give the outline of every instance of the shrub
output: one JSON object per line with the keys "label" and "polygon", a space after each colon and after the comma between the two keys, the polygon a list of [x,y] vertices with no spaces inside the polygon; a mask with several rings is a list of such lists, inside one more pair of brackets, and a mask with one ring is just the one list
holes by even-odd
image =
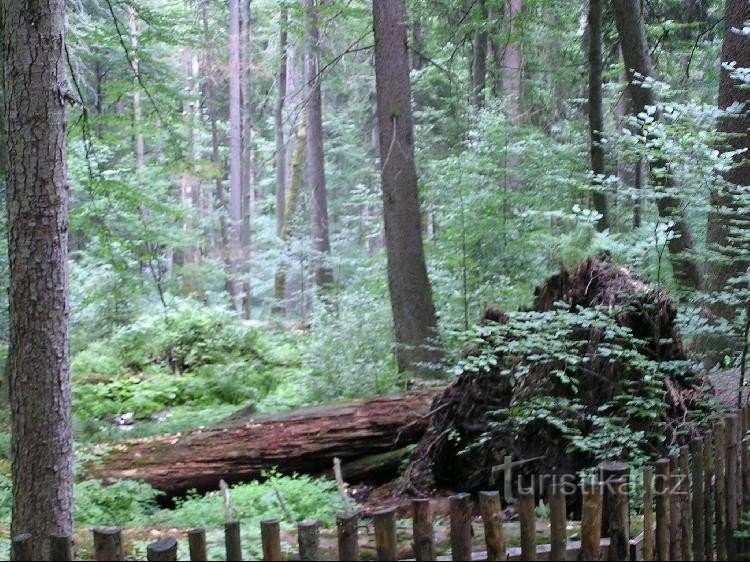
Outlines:
{"label": "shrub", "polygon": [[[279,499],[280,495],[295,520],[310,518],[318,518],[322,527],[332,527],[335,523],[335,516],[343,510],[343,503],[337,492],[335,483],[329,480],[317,479],[304,475],[281,476],[273,470],[265,481],[236,485],[231,488],[231,496],[236,519],[241,520],[244,527],[257,528],[261,520],[271,518],[283,519],[284,512]],[[175,510],[158,512],[152,520],[184,527],[208,526],[220,526],[224,524],[223,494],[219,491],[213,491],[202,496],[194,494],[178,502]]]}
{"label": "shrub", "polygon": [[158,510],[156,499],[161,493],[145,483],[131,480],[115,480],[105,484],[100,480],[93,479],[74,483],[74,517],[76,525],[119,526],[132,526],[142,522],[145,518]]}

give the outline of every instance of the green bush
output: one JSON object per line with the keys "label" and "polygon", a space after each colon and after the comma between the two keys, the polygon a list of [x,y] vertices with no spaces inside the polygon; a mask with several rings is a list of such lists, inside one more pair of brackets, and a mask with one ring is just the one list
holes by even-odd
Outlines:
{"label": "green bush", "polygon": [[[304,475],[282,476],[275,472],[271,472],[266,480],[233,486],[230,491],[236,519],[241,521],[246,528],[256,529],[261,520],[271,518],[284,519],[284,512],[278,498],[279,494],[295,520],[310,518],[318,518],[322,527],[332,527],[335,523],[335,516],[343,510],[343,503],[337,492],[335,483],[329,480],[317,479]],[[153,522],[170,524],[181,527],[203,527],[220,526],[224,524],[223,494],[219,491],[212,491],[203,496],[191,495],[178,502],[175,510],[164,510],[152,517]]]}
{"label": "green bush", "polygon": [[133,370],[142,370],[149,364],[158,364],[169,367],[178,372],[187,371],[199,366],[225,362],[227,356],[247,358],[263,357],[259,331],[255,328],[241,324],[235,315],[225,309],[217,307],[207,307],[194,301],[179,301],[168,313],[145,314],[131,325],[125,327],[116,333],[112,342],[123,364]]}
{"label": "green bush", "polygon": [[146,517],[155,513],[158,509],[156,499],[161,493],[145,483],[131,480],[115,480],[105,484],[100,480],[93,479],[74,483],[74,521],[78,525],[115,526],[134,526],[144,521]]}
{"label": "green bush", "polygon": [[[182,406],[197,409],[229,404],[236,405],[261,401],[278,386],[295,367],[286,365],[295,361],[297,352],[292,342],[283,341],[279,349],[272,348],[258,328],[244,324],[233,314],[221,308],[205,306],[194,301],[184,300],[177,302],[166,316],[161,310],[141,315],[132,325],[120,329],[109,339],[93,343],[75,355],[72,363],[75,380],[73,391],[74,412],[79,420],[98,419],[129,412],[142,421],[155,413]],[[89,427],[86,433],[97,433],[98,429]]]}

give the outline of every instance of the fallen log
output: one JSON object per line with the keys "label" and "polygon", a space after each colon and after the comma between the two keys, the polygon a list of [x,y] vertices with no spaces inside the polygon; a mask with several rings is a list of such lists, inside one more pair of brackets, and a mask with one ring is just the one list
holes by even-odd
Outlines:
{"label": "fallen log", "polygon": [[[183,493],[191,489],[202,491],[216,488],[221,479],[231,483],[259,478],[263,472],[274,468],[283,473],[320,473],[331,468],[334,456],[341,458],[346,475],[348,461],[399,450],[418,441],[427,428],[430,406],[438,391],[434,389],[400,395],[314,406],[268,415],[258,415],[248,420],[234,420],[215,428],[194,430],[190,432],[125,441],[114,446],[102,456],[86,466],[89,477],[104,479],[131,479],[144,481],[171,495]],[[361,465],[355,465],[357,478],[367,478],[369,474]],[[375,471],[390,463],[371,463]]]}

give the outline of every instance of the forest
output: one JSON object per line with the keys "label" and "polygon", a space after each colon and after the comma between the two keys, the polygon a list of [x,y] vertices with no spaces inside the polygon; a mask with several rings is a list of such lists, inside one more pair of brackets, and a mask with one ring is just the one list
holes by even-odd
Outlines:
{"label": "forest", "polygon": [[[487,559],[535,559],[537,550],[579,540],[583,559],[619,559],[618,528],[641,559],[750,560],[750,376],[746,372],[750,339],[750,0],[0,0],[2,51],[0,175],[0,560],[155,559],[150,544],[175,537],[180,559],[279,559],[347,559],[432,559],[450,549],[461,560],[460,530],[484,521],[483,531],[465,539]],[[588,483],[600,466],[615,466],[633,487],[622,510],[607,491],[597,516]],[[659,499],[661,470],[692,477],[688,499]],[[523,489],[548,476],[576,482],[564,499],[540,485],[530,500]],[[353,551],[342,547],[343,514],[362,518]],[[117,528],[117,555],[100,553],[104,539],[90,529]],[[427,554],[418,538],[418,517],[433,518]],[[274,520],[280,551],[267,550],[268,520]],[[242,523],[242,544],[231,550],[228,528]],[[193,552],[196,528],[202,529],[203,558]],[[520,489],[497,497],[513,474]],[[306,524],[316,520],[313,552]]]}

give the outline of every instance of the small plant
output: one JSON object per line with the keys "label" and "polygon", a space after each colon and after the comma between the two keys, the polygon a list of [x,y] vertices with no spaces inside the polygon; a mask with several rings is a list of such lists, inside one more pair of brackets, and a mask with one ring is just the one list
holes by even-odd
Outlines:
{"label": "small plant", "polygon": [[131,480],[115,480],[107,483],[94,479],[74,483],[74,521],[78,525],[117,526],[134,526],[144,521],[150,515],[159,510],[155,500],[161,493],[145,483]]}

